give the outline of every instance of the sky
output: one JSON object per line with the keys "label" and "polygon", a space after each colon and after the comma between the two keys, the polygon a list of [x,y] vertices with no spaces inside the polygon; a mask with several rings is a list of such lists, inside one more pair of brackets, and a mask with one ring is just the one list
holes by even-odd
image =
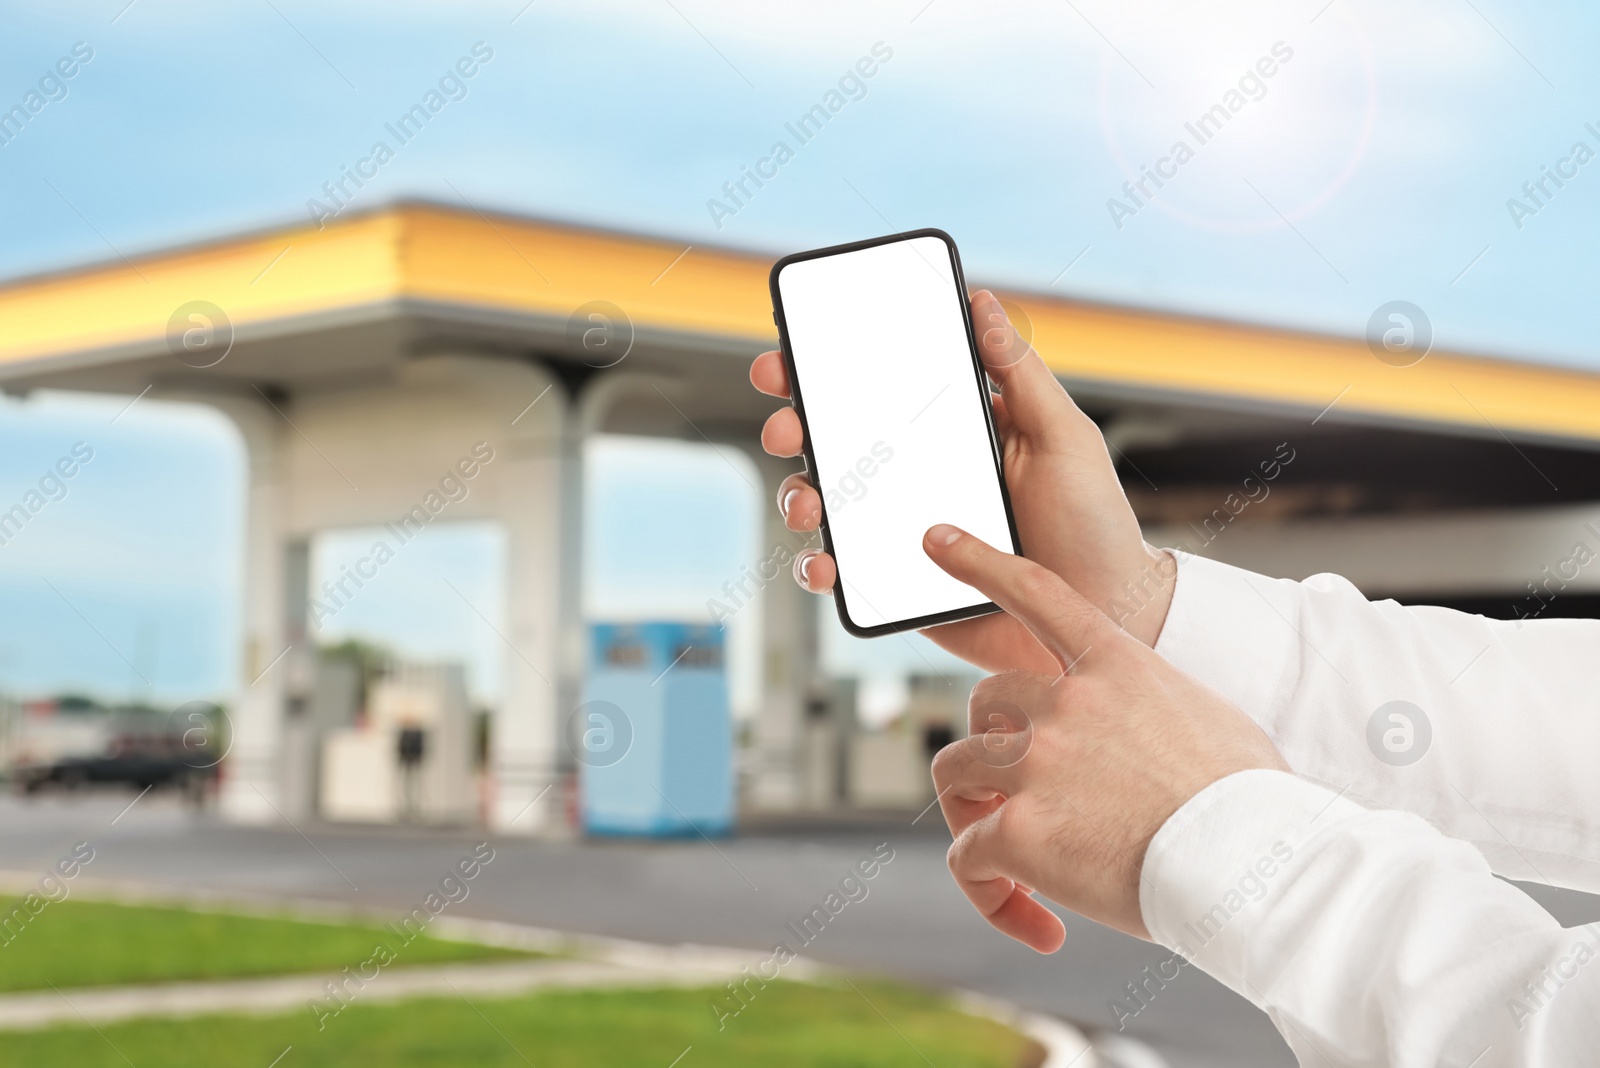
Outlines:
{"label": "sky", "polygon": [[[779,9],[724,0],[378,2],[71,0],[0,5],[0,111],[40,93],[48,102],[0,151],[0,280],[109,260],[239,231],[308,220],[330,182],[465,55],[482,59],[437,118],[357,194],[353,208],[417,196],[771,254],[930,224],[954,234],[973,280],[1184,313],[1359,336],[1375,307],[1401,298],[1424,309],[1440,348],[1600,370],[1591,249],[1600,233],[1599,77],[1589,51],[1600,9],[1573,2],[1529,6],[1503,0],[1239,2],[825,0]],[[43,396],[0,404],[0,501],[13,499],[76,440],[93,441],[97,456],[21,540],[0,547],[0,584],[13,610],[0,619],[0,690],[145,685],[175,700],[225,690],[235,675],[240,453],[230,430],[208,413],[143,403],[112,423],[123,400]],[[612,615],[691,610],[749,554],[756,508],[720,460],[688,448],[614,441],[591,456],[590,610]],[[683,519],[648,576],[626,570],[645,555],[623,499],[667,464]],[[491,590],[498,582],[495,532],[465,529],[417,565]],[[470,655],[436,612],[376,609],[365,623],[423,654]],[[893,639],[863,651],[829,636],[835,659],[886,679],[934,654]],[[758,191],[734,201],[723,190],[783,141],[793,154]],[[836,91],[846,103],[821,134],[802,143],[787,126]],[[495,654],[478,651],[473,685],[495,690]],[[1227,122],[1195,125],[1218,106]]]}

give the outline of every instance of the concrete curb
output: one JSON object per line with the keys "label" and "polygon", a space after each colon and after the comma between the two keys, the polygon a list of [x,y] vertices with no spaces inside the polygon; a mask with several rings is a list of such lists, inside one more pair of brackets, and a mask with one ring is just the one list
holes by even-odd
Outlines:
{"label": "concrete curb", "polygon": [[1038,1068],[1104,1068],[1093,1045],[1082,1031],[1055,1018],[1025,1011],[1010,1003],[975,993],[961,991],[956,994],[957,1004],[971,1015],[992,1019],[1030,1038],[1046,1050],[1046,1058]]}
{"label": "concrete curb", "polygon": [[[294,1012],[337,1009],[341,1003],[330,992],[334,985],[325,972],[261,979],[168,983],[0,995],[0,1031],[34,1030],[65,1023],[109,1023],[135,1018],[181,1018],[219,1014],[271,1015]],[[602,962],[557,960],[488,964],[420,966],[383,970],[353,989],[346,985],[344,1004],[381,1003],[434,995],[509,997],[548,987],[595,989],[640,986],[699,986],[727,979],[728,972],[682,968],[625,967]]]}

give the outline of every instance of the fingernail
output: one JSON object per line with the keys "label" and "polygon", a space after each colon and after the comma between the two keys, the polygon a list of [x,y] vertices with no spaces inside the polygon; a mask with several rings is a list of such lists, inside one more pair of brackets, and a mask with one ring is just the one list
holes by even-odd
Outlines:
{"label": "fingernail", "polygon": [[799,488],[792,488],[784,494],[779,503],[780,511],[784,518],[788,518],[791,508],[793,500],[801,492]]}
{"label": "fingernail", "polygon": [[952,525],[944,524],[937,524],[928,530],[926,537],[933,544],[944,546],[951,545],[962,536],[962,531]]}
{"label": "fingernail", "polygon": [[800,554],[796,561],[796,571],[802,583],[809,585],[809,569],[816,555],[813,550]]}

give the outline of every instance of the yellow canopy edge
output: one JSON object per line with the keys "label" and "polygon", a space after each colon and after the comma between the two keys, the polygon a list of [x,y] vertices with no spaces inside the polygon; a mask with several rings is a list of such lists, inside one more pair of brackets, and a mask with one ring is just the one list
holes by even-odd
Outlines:
{"label": "yellow canopy edge", "polygon": [[[159,343],[175,310],[191,300],[214,302],[238,328],[406,298],[563,319],[587,301],[607,300],[621,307],[638,327],[749,341],[753,351],[774,338],[767,284],[769,260],[724,250],[429,205],[404,204],[327,223],[277,230],[0,285],[0,376],[40,361],[120,346]],[[1437,352],[1411,367],[1399,368],[1378,361],[1361,340],[1317,336],[1022,294],[1001,294],[1030,317],[1034,343],[1058,376],[1129,389],[1321,411],[1336,400],[1339,413],[1564,438],[1600,440],[1600,374]]]}

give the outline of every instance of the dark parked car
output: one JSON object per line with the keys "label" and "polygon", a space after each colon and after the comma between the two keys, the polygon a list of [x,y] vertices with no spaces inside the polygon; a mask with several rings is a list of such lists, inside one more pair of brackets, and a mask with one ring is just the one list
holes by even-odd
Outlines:
{"label": "dark parked car", "polygon": [[176,786],[196,801],[204,796],[217,777],[217,766],[205,753],[186,746],[184,734],[173,730],[120,728],[112,731],[102,752],[96,754],[63,756],[49,763],[41,763],[17,769],[16,778],[23,791],[34,792],[51,785],[71,789],[93,784],[125,784],[139,789]]}

